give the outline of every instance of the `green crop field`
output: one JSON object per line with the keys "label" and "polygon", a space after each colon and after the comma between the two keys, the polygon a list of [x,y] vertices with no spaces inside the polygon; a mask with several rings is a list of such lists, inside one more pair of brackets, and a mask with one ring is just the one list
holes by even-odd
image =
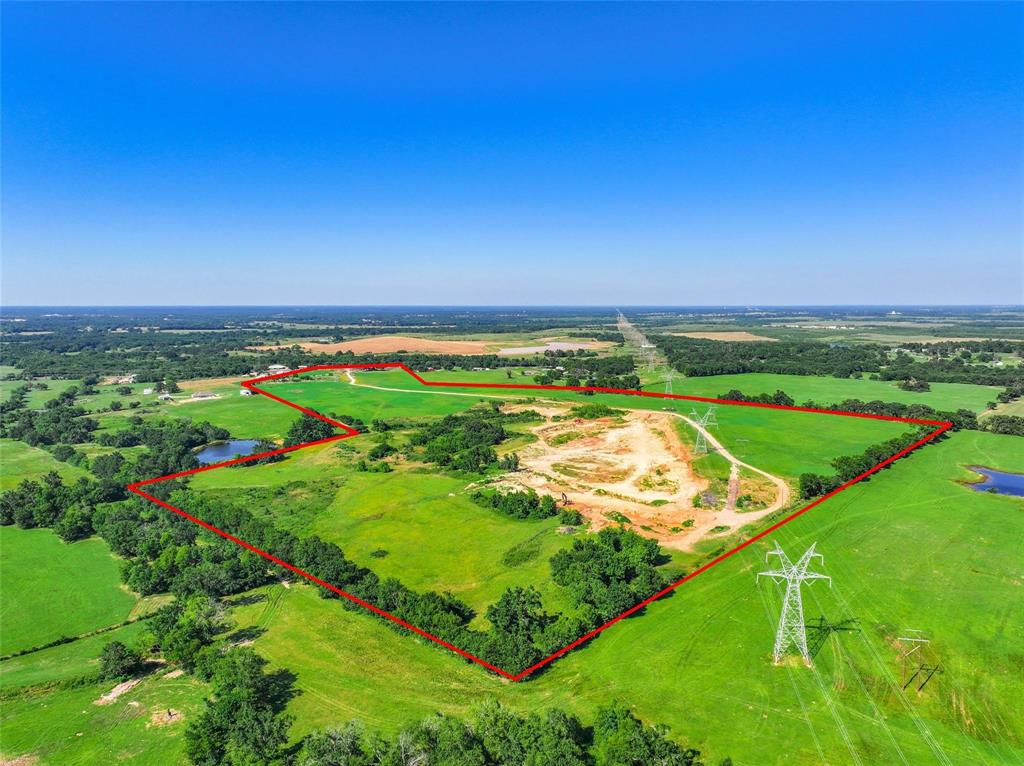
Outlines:
{"label": "green crop field", "polygon": [[[897,381],[756,373],[741,374],[686,378],[677,374],[673,381],[673,392],[677,394],[716,398],[733,389],[752,395],[783,390],[799,404],[809,401],[825,404],[838,403],[845,399],[878,400],[911,404],[918,403],[942,410],[967,409],[981,413],[1002,389],[998,387],[955,383],[932,383],[930,391],[917,393],[900,390]],[[432,381],[507,383],[513,384],[534,383],[532,377],[520,375],[517,370],[510,379],[503,369],[471,372],[441,371],[421,374],[426,379]],[[419,385],[414,379],[400,372],[359,373],[360,377],[370,375],[374,378],[388,376],[394,379],[381,385],[409,388]],[[659,371],[650,376],[644,389],[659,393],[664,392],[664,373]]]}
{"label": "green crop field", "polygon": [[118,623],[128,618],[139,599],[120,585],[116,561],[103,541],[94,538],[66,545],[49,529],[25,530],[14,527],[1,527],[0,532],[0,580],[3,584],[3,609],[0,624],[0,653],[6,654],[49,642],[64,636],[72,636]]}
{"label": "green crop field", "polygon": [[[772,666],[770,652],[779,603],[778,585],[755,581],[769,542],[755,544],[709,571],[525,683],[510,685],[414,637],[401,635],[372,618],[317,598],[312,587],[265,588],[268,600],[231,610],[239,625],[257,625],[266,631],[255,643],[261,654],[296,673],[301,693],[290,706],[297,718],[296,734],[352,715],[385,730],[431,710],[464,711],[484,696],[495,696],[523,710],[563,704],[587,715],[611,696],[629,700],[643,718],[671,724],[674,734],[704,750],[712,761],[730,754],[736,764],[903,763],[1012,763],[1024,757],[1024,716],[1015,701],[1024,691],[1019,662],[1024,604],[1021,599],[1020,541],[1024,532],[1024,509],[1018,499],[975,492],[960,483],[972,476],[963,465],[977,463],[1008,470],[1024,471],[1024,462],[1013,438],[967,431],[930,446],[792,522],[772,537],[794,554],[816,541],[833,584],[807,586],[807,619],[856,620],[859,629],[835,633],[820,647],[813,670],[799,665]],[[932,640],[930,650],[945,669],[922,691],[903,692],[899,654],[892,640],[904,628],[923,630]]]}

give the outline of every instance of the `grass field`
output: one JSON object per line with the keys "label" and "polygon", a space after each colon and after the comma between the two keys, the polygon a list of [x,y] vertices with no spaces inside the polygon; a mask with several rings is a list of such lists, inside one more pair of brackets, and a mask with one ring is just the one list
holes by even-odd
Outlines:
{"label": "grass field", "polygon": [[9,490],[25,479],[36,479],[52,471],[56,471],[67,481],[86,476],[87,472],[82,469],[57,460],[45,450],[37,447],[32,447],[20,441],[12,439],[0,439],[0,490]]}
{"label": "grass field", "polygon": [[[246,506],[274,517],[275,524],[303,536],[314,534],[341,546],[353,560],[383,576],[393,576],[416,590],[451,591],[481,613],[509,586],[533,584],[541,591],[547,608],[555,610],[567,607],[564,591],[549,580],[548,561],[556,551],[571,544],[571,538],[555,534],[559,520],[529,521],[511,519],[489,509],[481,508],[468,499],[467,480],[404,467],[388,474],[355,473],[350,460],[339,457],[333,444],[296,452],[288,461],[241,470],[212,471],[196,476],[192,487],[228,501],[242,493]],[[522,551],[519,563],[513,566],[502,563],[505,552]],[[383,549],[384,557],[371,555]]]}
{"label": "grass field", "polygon": [[[417,637],[398,632],[360,611],[349,611],[303,584],[260,588],[261,601],[229,610],[238,627],[257,626],[256,651],[298,676],[292,737],[358,717],[372,729],[392,731],[435,710],[463,713],[491,696],[523,711],[566,706],[590,722],[597,707],[619,697],[647,721],[670,724],[675,738],[704,750],[709,764],[731,755],[736,766],[836,764],[1024,764],[1024,714],[1017,702],[1024,694],[1024,608],[1021,549],[1024,538],[1024,501],[975,492],[960,483],[975,478],[966,464],[1024,472],[1019,438],[962,431],[922,450],[790,523],[772,536],[794,555],[814,541],[826,559],[819,569],[835,579],[805,588],[806,617],[857,621],[857,630],[835,633],[822,643],[814,668],[771,665],[770,650],[782,592],[768,581],[756,583],[767,541],[742,551],[523,684],[509,684]],[[372,447],[372,435],[295,453],[282,464],[202,473],[193,479],[195,489],[249,503],[299,534],[316,533],[339,544],[355,560],[418,589],[451,590],[480,610],[511,584],[537,583],[550,610],[560,608],[558,589],[548,583],[547,558],[567,540],[552,534],[556,523],[515,521],[475,506],[465,497],[466,479],[401,468],[391,474],[356,474],[346,450]],[[33,753],[45,764],[181,763],[183,724],[150,726],[149,715],[169,706],[194,716],[205,690],[193,680],[152,677],[109,707],[91,704],[110,684],[35,692],[5,699],[0,759]],[[115,560],[98,539],[66,546],[50,530],[0,529],[0,654],[120,622],[140,603],[119,586]],[[717,436],[742,460],[792,479],[804,471],[829,471],[828,460],[901,433],[903,426],[875,421],[721,406]],[[435,418],[495,396],[510,401],[531,395],[521,392],[427,389],[401,372],[358,373],[359,381],[403,391],[361,389],[339,381],[288,381],[266,389],[304,405],[365,419]],[[781,388],[797,399],[875,398],[974,409],[995,390],[976,386],[937,387],[928,393],[866,393],[888,382],[750,375],[697,379],[707,390],[689,391],[677,379],[675,392],[715,396],[735,387],[749,394]],[[63,681],[94,671],[99,650],[107,640],[138,640],[145,626],[136,624],[0,664],[0,691]],[[299,413],[263,397],[240,397],[232,385],[220,400],[159,408],[158,415],[210,420],[238,437],[281,438]],[[906,629],[922,630],[930,639],[928,660],[943,666],[924,691],[904,690],[896,636]],[[54,468],[70,479],[82,473],[25,444],[3,441],[3,487]],[[444,374],[448,379],[533,382],[492,371]],[[500,556],[518,545],[537,552],[520,567],[504,567]],[[662,409],[661,399],[629,398],[629,406]],[[584,400],[623,406],[623,396],[599,395]],[[122,415],[107,415],[104,424],[120,428]],[[544,392],[543,396],[578,399],[576,394]],[[327,487],[327,504],[310,487]],[[672,404],[688,415],[691,402]]]}
{"label": "grass field", "polygon": [[[110,705],[99,706],[92,703],[113,686],[112,682],[24,695],[3,700],[4,719],[1,758],[29,755],[37,757],[39,766],[105,766],[113,763],[149,766],[156,764],[179,764],[185,762],[183,736],[185,722],[197,714],[206,693],[205,686],[187,676],[170,679],[153,675]],[[153,725],[150,717],[169,708],[178,711],[183,715],[170,725]]]}
{"label": "grass field", "polygon": [[[736,764],[1019,763],[1024,759],[1024,713],[1015,702],[1024,692],[1019,662],[1024,646],[1019,547],[1024,531],[1024,508],[1019,500],[975,492],[957,483],[971,476],[962,466],[976,462],[1008,470],[1024,470],[1016,439],[967,431],[921,451],[782,528],[775,536],[792,554],[817,541],[834,587],[811,586],[806,592],[807,618],[858,619],[860,630],[834,634],[818,652],[815,669],[771,665],[770,653],[780,595],[775,585],[754,581],[768,544],[756,544],[695,579],[639,617],[625,621],[526,684],[509,685],[412,637],[402,636],[373,619],[317,598],[312,587],[267,588],[268,601],[232,610],[237,621],[266,629],[255,645],[268,659],[295,672],[302,692],[293,702],[297,733],[354,716],[387,731],[433,710],[463,711],[490,695],[524,710],[562,704],[588,716],[609,697],[622,697],[646,720],[668,722],[676,736],[705,750],[709,763],[730,754]],[[922,693],[901,691],[899,654],[891,639],[906,627],[923,630],[932,639],[931,650],[944,669]]]}
{"label": "grass field", "polygon": [[120,586],[117,563],[104,542],[94,538],[66,545],[49,529],[24,530],[14,527],[0,527],[0,578],[3,590],[3,603],[0,624],[0,654],[6,654],[48,642],[64,636],[72,636],[118,623],[128,618],[139,599]]}

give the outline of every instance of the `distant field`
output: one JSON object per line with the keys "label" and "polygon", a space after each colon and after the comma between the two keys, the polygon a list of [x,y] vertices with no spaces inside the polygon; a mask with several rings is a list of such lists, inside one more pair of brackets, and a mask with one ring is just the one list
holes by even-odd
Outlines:
{"label": "distant field", "polygon": [[[760,373],[689,378],[676,378],[673,383],[673,393],[701,396],[717,397],[733,389],[739,390],[748,395],[771,393],[781,389],[790,395],[799,405],[809,400],[822,404],[838,403],[845,399],[879,400],[912,404],[920,403],[942,410],[967,409],[981,413],[1002,389],[997,387],[968,384],[932,383],[930,391],[919,393],[900,390],[896,382],[865,379],[847,379],[817,376],[780,375]],[[658,381],[648,386],[649,390],[664,391],[664,381]]]}
{"label": "distant field", "polygon": [[[1021,472],[1024,463],[1014,438],[965,431],[926,449],[789,524],[775,536],[792,554],[816,541],[834,587],[809,586],[805,595],[808,620],[858,618],[860,631],[835,633],[818,652],[815,669],[773,666],[769,655],[781,596],[777,586],[754,581],[768,544],[759,544],[710,570],[636,618],[629,619],[527,683],[509,685],[411,637],[403,636],[369,617],[317,598],[313,587],[265,588],[270,600],[231,610],[238,623],[266,628],[255,647],[277,665],[294,670],[301,693],[292,703],[297,733],[354,716],[385,731],[437,709],[463,713],[488,695],[527,711],[561,704],[587,716],[611,697],[628,700],[642,718],[671,724],[673,735],[704,750],[708,764],[730,755],[737,766],[938,762],[953,763],[1014,763],[1024,758],[1024,713],[1015,702],[1024,694],[1024,679],[1017,671],[1023,643],[1019,541],[1024,533],[1024,511],[1020,500],[977,493],[956,483],[971,476],[962,466],[975,462]],[[944,669],[922,693],[901,691],[899,654],[890,639],[906,626],[925,630]],[[737,731],[759,732],[738,738]]]}
{"label": "distant field", "polygon": [[[71,386],[81,384],[81,380],[45,379],[34,381],[47,384],[47,389],[42,390],[34,389],[28,393],[27,406],[31,408],[41,407],[46,401],[52,399]],[[0,379],[0,401],[6,401],[13,390],[23,385],[26,381],[19,380],[9,381]]]}
{"label": "distant field", "polygon": [[71,636],[121,622],[127,618],[138,601],[137,597],[120,586],[117,562],[103,541],[92,539],[65,544],[49,529],[22,530],[16,527],[0,527],[0,578],[3,584],[3,603],[0,624],[0,654],[6,654],[48,642],[64,636]]}

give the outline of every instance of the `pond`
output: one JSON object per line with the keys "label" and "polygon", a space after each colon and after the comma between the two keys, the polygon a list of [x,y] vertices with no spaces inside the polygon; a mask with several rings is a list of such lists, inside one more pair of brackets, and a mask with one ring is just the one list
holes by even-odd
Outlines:
{"label": "pond", "polygon": [[238,456],[248,456],[257,450],[260,444],[259,440],[230,440],[211,444],[199,450],[196,454],[197,461],[204,465],[212,464],[232,459]]}
{"label": "pond", "polygon": [[978,473],[985,477],[983,481],[970,484],[971,488],[977,491],[992,491],[996,493],[1020,497],[1024,497],[1024,474],[997,471],[979,466],[970,466],[970,470]]}

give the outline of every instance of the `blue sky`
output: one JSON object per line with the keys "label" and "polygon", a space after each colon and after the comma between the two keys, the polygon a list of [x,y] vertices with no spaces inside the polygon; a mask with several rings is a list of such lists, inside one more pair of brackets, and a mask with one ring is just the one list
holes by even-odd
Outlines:
{"label": "blue sky", "polygon": [[1024,303],[1024,5],[983,4],[405,5],[4,3],[2,34],[3,302],[10,304],[599,304]]}

